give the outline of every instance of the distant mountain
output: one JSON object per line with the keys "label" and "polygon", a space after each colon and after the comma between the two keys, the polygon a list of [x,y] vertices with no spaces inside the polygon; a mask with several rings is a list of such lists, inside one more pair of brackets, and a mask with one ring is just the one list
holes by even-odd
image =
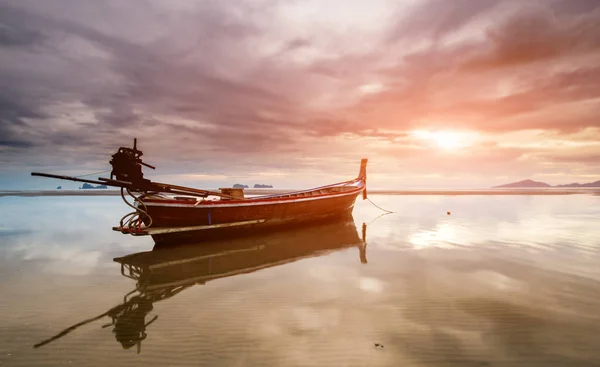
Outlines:
{"label": "distant mountain", "polygon": [[583,184],[582,187],[600,187],[600,180],[590,183]]}
{"label": "distant mountain", "polygon": [[527,179],[529,180],[524,180],[517,182],[502,185],[498,186],[494,186],[494,188],[533,188],[548,187],[552,187],[552,186],[548,184],[543,182],[539,182],[531,180]]}
{"label": "distant mountain", "polygon": [[262,184],[256,184],[255,183],[254,188],[273,188],[273,186],[272,185]]}
{"label": "distant mountain", "polygon": [[558,185],[555,187],[566,187],[570,188],[585,187],[600,187],[600,180],[590,183],[578,184],[580,183],[574,183],[562,185]]}
{"label": "distant mountain", "polygon": [[237,184],[237,183],[233,185],[233,188],[248,188],[248,185],[241,184]]}
{"label": "distant mountain", "polygon": [[543,182],[539,182],[531,180],[524,180],[522,181],[516,182],[498,186],[494,186],[494,188],[539,188],[546,187],[569,188],[589,188],[600,187],[600,180],[594,182],[581,184],[579,183],[575,183],[560,185],[552,186],[548,184]]}

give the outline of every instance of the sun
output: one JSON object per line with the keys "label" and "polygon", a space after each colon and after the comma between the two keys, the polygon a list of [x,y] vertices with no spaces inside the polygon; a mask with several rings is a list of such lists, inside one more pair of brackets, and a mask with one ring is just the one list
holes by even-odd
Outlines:
{"label": "sun", "polygon": [[456,133],[448,132],[434,132],[432,138],[434,143],[440,148],[449,150],[453,150],[461,147],[463,142],[460,135]]}
{"label": "sun", "polygon": [[446,131],[427,131],[419,130],[413,132],[412,135],[416,138],[424,141],[431,144],[440,149],[447,150],[456,150],[465,146],[468,145],[468,138],[466,134],[460,132]]}

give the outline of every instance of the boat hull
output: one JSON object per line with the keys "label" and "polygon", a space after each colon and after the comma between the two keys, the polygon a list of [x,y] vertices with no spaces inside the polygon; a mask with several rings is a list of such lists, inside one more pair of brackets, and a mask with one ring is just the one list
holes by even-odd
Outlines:
{"label": "boat hull", "polygon": [[229,203],[217,202],[213,204],[195,205],[176,203],[146,203],[148,213],[152,219],[152,227],[168,228],[181,227],[224,225],[246,222],[254,223],[171,233],[152,234],[152,237],[157,244],[206,240],[240,235],[247,232],[255,232],[275,228],[287,228],[310,223],[317,223],[346,216],[351,214],[357,197],[363,190],[356,191],[333,196],[298,198],[283,200],[278,199],[241,201]]}

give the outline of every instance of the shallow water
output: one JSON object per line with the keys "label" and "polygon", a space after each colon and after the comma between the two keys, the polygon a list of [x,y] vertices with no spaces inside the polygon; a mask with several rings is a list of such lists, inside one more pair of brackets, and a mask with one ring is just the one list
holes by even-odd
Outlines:
{"label": "shallow water", "polygon": [[[401,196],[371,195],[373,202],[398,213],[378,217],[382,212],[366,201],[357,201],[353,223],[331,224],[295,231],[216,244],[155,250],[150,238],[125,236],[110,230],[127,210],[118,197],[0,197],[0,364],[10,366],[118,365],[299,366],[600,366],[600,196],[583,195],[555,196]],[[51,341],[66,328],[88,320]],[[122,275],[121,264],[112,259],[123,261],[129,278]],[[363,222],[366,226],[366,238],[363,242]]]}

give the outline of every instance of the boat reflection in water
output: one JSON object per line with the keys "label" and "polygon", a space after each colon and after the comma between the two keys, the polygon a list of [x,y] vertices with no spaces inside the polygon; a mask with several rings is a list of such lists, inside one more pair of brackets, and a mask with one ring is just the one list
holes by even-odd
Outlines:
{"label": "boat reflection in water", "polygon": [[146,320],[147,315],[152,311],[154,303],[174,296],[187,288],[216,279],[240,275],[296,261],[301,259],[321,256],[333,252],[354,247],[358,248],[361,263],[366,263],[366,224],[362,224],[362,233],[360,237],[354,221],[351,216],[330,222],[262,235],[256,235],[224,241],[204,242],[200,245],[189,245],[174,247],[161,247],[157,245],[150,251],[136,253],[113,259],[121,265],[121,274],[136,281],[135,289],[124,296],[122,303],[95,317],[82,321],[35,345],[35,349],[55,340],[84,325],[108,317],[111,322],[101,327],[112,327],[116,339],[126,349],[136,346],[139,354],[142,342],[147,336],[146,330],[159,316]]}

